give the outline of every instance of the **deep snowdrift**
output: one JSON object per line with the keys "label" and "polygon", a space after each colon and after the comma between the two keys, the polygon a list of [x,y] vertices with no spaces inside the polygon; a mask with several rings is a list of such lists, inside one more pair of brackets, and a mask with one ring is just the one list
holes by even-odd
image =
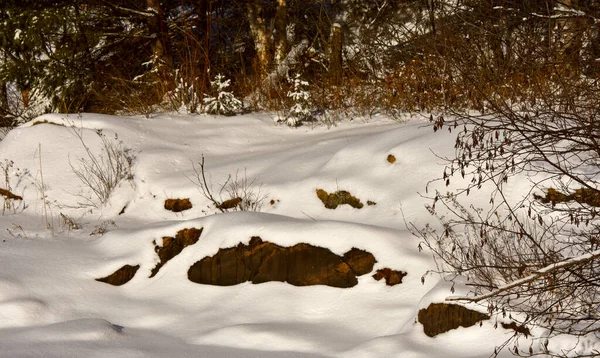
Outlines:
{"label": "deep snowdrift", "polygon": [[[161,116],[149,119],[88,115],[46,115],[35,120],[52,122],[35,125],[30,123],[11,131],[0,144],[0,158],[15,162],[7,171],[11,192],[24,197],[0,217],[0,301],[0,356],[99,356],[289,357],[322,356],[349,357],[478,357],[487,356],[514,332],[493,328],[494,322],[483,322],[482,327],[461,328],[429,339],[416,319],[418,310],[451,294],[448,284],[427,270],[436,268],[428,252],[418,250],[419,241],[406,230],[404,219],[422,226],[431,218],[424,207],[425,184],[444,170],[435,154],[452,154],[454,135],[434,132],[420,119],[401,124],[383,119],[373,119],[368,123],[345,122],[334,128],[291,128],[273,125],[269,115],[250,115],[234,117],[190,116]],[[372,253],[377,261],[374,270],[386,267],[407,272],[402,284],[390,287],[368,275],[359,276],[357,286],[347,289],[319,286],[298,287],[279,282],[221,287],[196,284],[187,279],[188,268],[203,257],[214,255],[220,249],[248,243],[252,235],[285,247],[302,242],[329,249],[339,255],[355,247]],[[99,156],[102,143],[94,130],[101,129],[104,136],[136,152],[132,181],[123,180],[105,205],[89,206],[92,195],[73,172],[79,158],[90,159],[70,125],[77,127],[92,152]],[[220,213],[190,179],[196,177],[192,165],[205,156],[206,176],[217,200],[227,199],[226,192],[218,193],[230,174],[253,182],[266,195],[260,212]],[[166,263],[155,277],[148,277],[158,261],[154,242],[191,227],[204,229],[199,241]],[[366,205],[360,210],[343,204],[335,210],[326,209],[316,195],[316,189],[349,191]],[[141,265],[134,278],[123,286],[112,286],[94,280],[106,276],[126,264]],[[194,208],[178,213],[169,212],[162,207],[167,198],[190,198]],[[483,192],[474,194],[471,200],[486,200]],[[101,227],[107,230],[103,235],[91,235]],[[81,228],[71,228],[64,222],[71,220]],[[393,164],[386,160],[390,153],[397,159]]]}

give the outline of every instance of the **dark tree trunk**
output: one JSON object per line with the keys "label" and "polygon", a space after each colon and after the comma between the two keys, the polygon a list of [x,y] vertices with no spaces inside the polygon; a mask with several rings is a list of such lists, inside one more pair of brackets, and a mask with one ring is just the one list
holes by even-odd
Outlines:
{"label": "dark tree trunk", "polygon": [[154,57],[155,65],[159,67],[162,71],[161,72],[172,69],[173,67],[173,61],[167,50],[168,34],[167,27],[165,23],[164,14],[159,0],[147,0],[147,6],[154,12],[155,16],[149,18],[147,22],[150,34],[153,38],[152,49],[152,53]]}
{"label": "dark tree trunk", "polygon": [[331,39],[330,56],[329,62],[330,62],[329,72],[330,82],[331,85],[341,85],[343,72],[342,68],[343,62],[342,56],[343,40],[343,34],[342,29],[340,24],[333,24]]}

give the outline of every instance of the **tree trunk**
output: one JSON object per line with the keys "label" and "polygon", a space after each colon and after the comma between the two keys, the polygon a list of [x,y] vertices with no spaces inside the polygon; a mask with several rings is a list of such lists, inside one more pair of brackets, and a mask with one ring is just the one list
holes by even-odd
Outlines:
{"label": "tree trunk", "polygon": [[435,0],[428,0],[428,7],[429,17],[432,34],[435,36],[436,34],[436,28],[435,9]]}
{"label": "tree trunk", "polygon": [[149,18],[147,22],[150,34],[153,37],[152,50],[154,64],[159,70],[160,75],[169,74],[173,67],[173,61],[167,50],[167,37],[168,39],[167,28],[164,19],[164,14],[159,0],[147,0],[148,9],[154,13],[154,16]]}
{"label": "tree trunk", "polygon": [[30,90],[31,89],[27,88],[21,91],[23,108],[27,108],[29,107],[30,99]]}
{"label": "tree trunk", "polygon": [[278,7],[276,12],[274,24],[275,28],[274,39],[274,50],[275,48],[274,59],[275,65],[278,65],[286,56],[289,50],[289,47],[287,39],[287,5],[286,0],[277,0],[278,4]]}
{"label": "tree trunk", "polygon": [[204,55],[201,76],[201,80],[200,93],[207,93],[210,86],[209,76],[210,62],[210,44],[212,21],[212,10],[213,0],[201,0],[196,9],[199,22],[198,28],[204,29],[204,47],[202,50]]}
{"label": "tree trunk", "polygon": [[338,86],[342,84],[342,62],[343,34],[341,25],[337,23],[334,23],[332,29],[330,49],[329,68],[330,85]]}
{"label": "tree trunk", "polygon": [[3,81],[1,82],[0,83],[0,108],[2,108],[2,111],[0,111],[0,114],[8,111],[8,92],[7,83]]}
{"label": "tree trunk", "polygon": [[8,90],[6,82],[0,82],[0,127],[7,127],[11,126],[10,114],[10,110],[8,106]]}
{"label": "tree trunk", "polygon": [[[581,20],[576,16],[574,16],[559,20],[560,27],[562,32],[562,40],[563,46],[562,50],[564,57],[568,64],[575,68],[579,68],[581,65],[580,61],[581,57],[581,52],[583,44],[583,30]],[[565,0],[561,3],[569,9],[577,9],[579,4],[579,0]]]}
{"label": "tree trunk", "polygon": [[255,44],[255,48],[257,55],[257,68],[261,77],[265,75],[270,67],[269,44],[266,23],[262,6],[262,0],[255,0],[247,3],[248,11],[248,18],[250,26],[251,34]]}

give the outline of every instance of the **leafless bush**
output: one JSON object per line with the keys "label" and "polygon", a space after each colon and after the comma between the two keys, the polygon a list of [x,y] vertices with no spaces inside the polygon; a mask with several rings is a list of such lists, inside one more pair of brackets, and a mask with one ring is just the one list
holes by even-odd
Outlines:
{"label": "leafless bush", "polygon": [[[600,109],[595,105],[599,100],[598,83],[579,77],[555,77],[559,79],[552,87],[541,83],[536,94],[537,101],[523,102],[516,105],[497,96],[489,97],[486,106],[490,111],[487,115],[457,114],[454,120],[448,121],[441,117],[433,120],[433,128],[453,130],[457,133],[454,156],[449,158],[441,179],[447,185],[458,176],[471,181],[453,194],[436,192],[429,210],[438,220],[441,229],[429,226],[414,231],[434,253],[440,271],[467,277],[471,291],[470,295],[450,299],[479,302],[488,306],[490,312],[501,314],[521,325],[542,328],[546,333],[530,348],[524,350],[515,343],[512,350],[519,355],[546,354],[552,356],[598,356],[594,344],[600,341],[600,221],[598,214],[600,203]],[[487,209],[460,205],[461,198],[483,187],[492,188]],[[516,175],[530,182],[529,190],[517,199],[508,195]],[[576,343],[567,351],[553,349],[553,336],[571,335]]]}
{"label": "leafless bush", "polygon": [[230,175],[224,185],[224,191],[227,197],[234,198],[240,198],[241,200],[236,209],[242,211],[260,211],[267,196],[262,189],[262,184],[257,183],[257,178],[250,179],[248,178],[246,168],[242,176],[237,170],[235,176]]}
{"label": "leafless bush", "polygon": [[117,186],[122,179],[133,180],[132,166],[135,159],[135,154],[132,149],[126,147],[122,141],[118,141],[116,133],[114,139],[107,137],[102,130],[96,130],[95,133],[100,139],[102,144],[100,154],[95,154],[85,142],[82,130],[72,127],[72,132],[79,140],[85,150],[86,157],[77,158],[76,164],[70,163],[71,168],[76,175],[85,186],[91,190],[95,197],[95,199],[85,197],[86,204],[97,207],[107,202],[112,192]]}
{"label": "leafless bush", "polygon": [[206,179],[204,155],[197,166],[192,162],[192,166],[194,171],[194,177],[187,177],[196,186],[203,196],[209,200],[220,212],[239,211],[260,211],[264,202],[268,195],[262,189],[262,183],[257,183],[257,178],[249,179],[245,169],[243,176],[237,170],[235,176],[229,175],[225,181],[219,185],[218,199],[214,196],[212,186]]}

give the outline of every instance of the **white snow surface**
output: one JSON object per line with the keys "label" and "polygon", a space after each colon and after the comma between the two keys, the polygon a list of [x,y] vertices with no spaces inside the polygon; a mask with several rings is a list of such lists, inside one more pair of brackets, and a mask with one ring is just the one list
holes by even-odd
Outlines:
{"label": "white snow surface", "polygon": [[[429,252],[418,250],[419,240],[408,232],[404,220],[422,226],[432,218],[425,209],[425,184],[443,173],[442,161],[433,153],[452,155],[455,136],[446,132],[434,133],[423,118],[397,123],[383,118],[341,123],[336,127],[294,128],[274,125],[271,115],[261,113],[232,117],[163,115],[151,118],[96,115],[46,115],[12,130],[0,143],[0,160],[13,160],[8,186],[1,177],[0,187],[10,186],[12,192],[23,197],[15,209],[6,209],[0,223],[0,357],[487,357],[514,332],[495,328],[492,320],[471,328],[460,328],[430,339],[417,321],[418,310],[451,295],[449,284],[436,274],[425,274],[435,266]],[[357,286],[345,289],[322,286],[296,287],[283,282],[247,283],[225,287],[196,284],[186,278],[189,267],[206,256],[250,240],[253,235],[285,247],[302,242],[327,248],[340,255],[354,247],[371,252],[377,260],[374,270],[385,267],[408,272],[402,283],[391,288],[371,277],[374,272],[360,277]],[[86,154],[69,125],[76,126],[93,153],[101,153],[96,129],[137,152],[132,181],[123,180],[108,202],[98,208],[83,205],[92,194],[74,174],[71,165]],[[267,197],[260,212],[219,213],[188,178],[195,176],[192,164],[205,156],[206,173],[216,195],[229,174],[255,179]],[[148,276],[158,261],[153,242],[190,227],[203,228],[201,238],[163,266],[154,278]],[[366,205],[360,210],[344,205],[335,210],[325,209],[315,192],[318,187],[327,191],[348,190]],[[113,286],[94,280],[109,275],[125,264],[141,266],[134,278],[123,286]],[[167,212],[163,206],[166,198],[190,198],[194,208],[180,213]],[[72,218],[81,228],[69,229],[59,214]],[[104,222],[107,233],[89,236]],[[472,194],[471,200],[486,200],[486,192]],[[393,165],[386,160],[389,153],[397,158]],[[32,126],[37,121],[51,122]]]}

